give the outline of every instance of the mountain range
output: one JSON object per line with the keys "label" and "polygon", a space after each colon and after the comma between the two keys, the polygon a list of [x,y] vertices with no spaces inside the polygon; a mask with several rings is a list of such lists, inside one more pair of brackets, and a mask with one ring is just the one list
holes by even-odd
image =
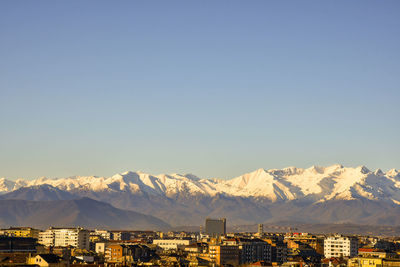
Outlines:
{"label": "mountain range", "polygon": [[101,202],[88,198],[79,198],[81,199],[69,200],[37,201],[21,200],[0,200],[0,226],[4,227],[11,226],[29,226],[44,229],[51,226],[70,227],[82,226],[93,229],[95,228],[108,229],[141,229],[145,230],[162,229],[168,229],[170,226],[162,220],[149,215],[144,215],[137,212],[118,209],[109,204]]}
{"label": "mountain range", "polygon": [[[281,221],[294,221],[308,223],[342,223],[395,225],[400,223],[400,172],[395,169],[385,172],[379,169],[372,171],[364,166],[354,167],[345,167],[340,164],[326,167],[313,166],[306,169],[291,167],[280,169],[260,169],[229,180],[221,179],[203,179],[191,174],[169,174],[153,175],[141,172],[126,172],[109,177],[81,176],[54,179],[42,178],[31,180],[18,179],[14,181],[0,178],[0,206],[3,201],[20,200],[43,203],[47,202],[72,201],[83,198],[87,198],[110,204],[119,210],[132,211],[157,217],[170,225],[201,225],[206,217],[226,217],[229,224],[271,223]],[[4,217],[0,211],[0,221]]]}

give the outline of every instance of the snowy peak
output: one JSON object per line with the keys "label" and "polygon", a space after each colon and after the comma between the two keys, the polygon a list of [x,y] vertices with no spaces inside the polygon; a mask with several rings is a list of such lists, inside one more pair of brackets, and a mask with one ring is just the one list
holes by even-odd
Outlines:
{"label": "snowy peak", "polygon": [[255,171],[238,177],[226,182],[226,184],[230,186],[230,190],[228,192],[230,195],[260,197],[266,197],[272,201],[283,200],[291,200],[296,198],[296,194],[294,194],[288,184],[283,181],[280,176],[275,174],[277,173],[281,174],[296,173],[297,169],[284,169],[279,171],[275,170],[271,171],[267,171],[263,169],[259,169]]}
{"label": "snowy peak", "polygon": [[168,197],[176,195],[200,195],[213,196],[220,194],[236,197],[262,198],[274,202],[279,201],[302,200],[317,202],[338,199],[353,199],[362,198],[388,201],[392,203],[400,203],[400,175],[398,170],[393,169],[385,173],[379,169],[373,172],[364,166],[353,168],[336,164],[328,167],[312,166],[306,169],[294,167],[289,167],[282,169],[274,169],[266,170],[262,168],[230,180],[216,179],[202,179],[192,174],[167,174],[153,175],[142,172],[125,172],[108,177],[80,176],[56,179],[41,178],[34,180],[27,180],[19,179],[15,181],[11,181],[4,178],[0,178],[0,193],[2,194],[16,190],[20,188],[44,185],[48,185],[61,190],[73,193],[85,191],[102,192],[123,192],[131,194],[145,194],[151,196],[163,196]]}
{"label": "snowy peak", "polygon": [[391,178],[399,177],[400,179],[400,173],[399,171],[395,169],[392,169],[390,170],[385,174],[389,177],[393,177]]}
{"label": "snowy peak", "polygon": [[365,166],[360,166],[356,168],[361,172],[361,173],[366,174],[370,172],[370,170]]}
{"label": "snowy peak", "polygon": [[8,180],[4,178],[0,178],[0,194],[3,193],[5,193],[11,191],[14,187],[15,182]]}
{"label": "snowy peak", "polygon": [[384,174],[382,170],[380,169],[378,169],[374,171],[374,175],[379,176],[383,176]]}
{"label": "snowy peak", "polygon": [[376,199],[382,199],[394,202],[399,201],[400,194],[397,189],[400,188],[400,182],[398,178],[398,171],[392,170],[386,174],[379,169],[372,173],[366,166],[361,166],[354,168],[345,167],[338,164],[326,167],[314,166],[306,169],[290,167],[279,170],[279,169],[266,170],[262,169],[240,176],[227,182],[234,188],[240,188],[233,195],[260,197],[266,198],[272,201],[282,201],[298,199],[303,199],[318,202],[337,199],[349,200],[359,198]]}

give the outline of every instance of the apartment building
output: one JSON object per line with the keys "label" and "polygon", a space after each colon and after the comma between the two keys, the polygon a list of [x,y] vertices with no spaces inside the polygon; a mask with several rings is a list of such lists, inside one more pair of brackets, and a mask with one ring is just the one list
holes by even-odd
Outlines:
{"label": "apartment building", "polygon": [[54,232],[51,228],[47,230],[39,233],[38,238],[38,243],[48,247],[54,247],[55,239],[55,234]]}
{"label": "apartment building", "polygon": [[283,238],[279,237],[271,237],[267,238],[261,239],[271,245],[271,260],[272,262],[276,262],[281,264],[287,261],[288,251],[287,244],[283,242]]}
{"label": "apartment building", "polygon": [[292,248],[297,245],[295,243],[299,244],[300,243],[306,245],[307,245],[313,249],[319,254],[323,255],[324,253],[324,239],[326,239],[322,236],[317,236],[306,233],[290,233],[292,234],[287,234],[284,239],[284,242],[288,244],[288,248],[292,249]]}
{"label": "apartment building", "polygon": [[27,237],[36,238],[37,240],[39,233],[39,231],[40,230],[29,227],[9,227],[11,228],[1,230],[2,234],[7,236],[14,237]]}
{"label": "apartment building", "polygon": [[153,242],[153,244],[157,245],[163,249],[166,250],[176,250],[181,247],[190,245],[194,243],[191,239],[154,239]]}
{"label": "apartment building", "polygon": [[333,235],[335,236],[330,236],[325,238],[324,243],[324,255],[326,258],[337,257],[354,257],[358,255],[358,242],[357,238],[338,235]]}
{"label": "apartment building", "polygon": [[[37,239],[29,237],[16,237],[4,236],[0,236],[0,253],[17,253],[15,252],[22,253],[22,252],[35,253],[37,250]],[[1,267],[1,263],[0,261],[0,265]]]}
{"label": "apartment building", "polygon": [[90,234],[93,235],[101,237],[101,239],[105,240],[109,240],[112,239],[112,234],[113,236],[112,232],[105,230],[100,230],[96,229],[95,231]]}
{"label": "apartment building", "polygon": [[210,245],[209,248],[209,258],[211,262],[213,262],[219,266],[231,265],[235,266],[239,265],[240,258],[240,254],[239,247],[236,245],[227,245],[219,244],[217,245]]}
{"label": "apartment building", "polygon": [[105,258],[107,263],[112,264],[118,265],[119,264],[123,266],[131,266],[132,263],[139,261],[147,261],[151,259],[155,256],[155,251],[149,248],[148,246],[140,244],[129,245],[123,244],[111,244],[106,247]]}
{"label": "apartment building", "polygon": [[47,230],[43,232],[39,233],[39,243],[46,246],[53,246],[58,247],[58,246],[62,247],[71,246],[82,249],[89,249],[89,240],[90,232],[82,228],[54,228],[52,227]]}
{"label": "apartment building", "polygon": [[362,257],[368,257],[389,258],[393,258],[397,255],[396,254],[395,252],[388,252],[382,249],[368,248],[359,248],[358,251],[358,255]]}
{"label": "apartment building", "polygon": [[253,239],[245,238],[233,238],[231,239],[224,240],[224,245],[234,245],[238,246],[239,250],[240,258],[240,262],[241,264],[254,262],[261,261],[271,262],[272,256],[271,245],[265,241],[257,238],[251,238]]}
{"label": "apartment building", "polygon": [[110,237],[111,237],[111,239],[119,241],[123,241],[130,240],[131,238],[131,233],[126,231],[112,231],[112,233]]}
{"label": "apartment building", "polygon": [[348,267],[399,267],[400,265],[400,259],[396,258],[386,258],[366,257],[356,257],[348,260]]}

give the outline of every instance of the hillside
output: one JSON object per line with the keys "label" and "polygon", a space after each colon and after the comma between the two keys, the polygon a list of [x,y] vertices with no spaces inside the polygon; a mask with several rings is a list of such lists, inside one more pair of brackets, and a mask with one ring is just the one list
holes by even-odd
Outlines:
{"label": "hillside", "polygon": [[166,229],[170,225],[155,217],[131,211],[127,211],[115,208],[109,204],[97,201],[87,198],[72,200],[44,201],[10,200],[0,200],[0,227],[17,226],[30,226],[42,229],[52,226],[74,227],[81,226],[89,228],[124,229],[152,230],[157,229]]}

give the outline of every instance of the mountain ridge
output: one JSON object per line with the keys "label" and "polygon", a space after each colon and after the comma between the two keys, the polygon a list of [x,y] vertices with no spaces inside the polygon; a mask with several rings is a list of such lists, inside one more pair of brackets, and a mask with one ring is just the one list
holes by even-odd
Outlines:
{"label": "mountain ridge", "polygon": [[67,200],[35,201],[14,199],[8,200],[0,200],[0,226],[2,227],[27,225],[44,229],[51,226],[75,227],[80,226],[91,228],[100,227],[110,229],[122,229],[127,228],[144,230],[142,229],[168,229],[170,226],[163,221],[153,216],[147,215],[132,211],[127,211],[116,208],[109,204],[84,197],[79,199]]}
{"label": "mountain ridge", "polygon": [[[228,180],[218,179],[203,179],[191,174],[164,174],[154,175],[141,172],[126,171],[109,177],[89,176],[76,176],[64,178],[49,179],[44,177],[33,180],[19,179],[15,181],[0,178],[0,193],[5,194],[16,190],[20,188],[46,184],[65,191],[73,192],[77,190],[106,191],[129,191],[134,194],[147,193],[153,195],[162,195],[169,196],[180,193],[199,194],[213,196],[217,194],[223,194],[232,196],[253,197],[261,197],[276,201],[284,201],[305,198],[319,202],[331,199],[352,199],[354,195],[370,199],[375,199],[384,195],[391,197],[394,203],[400,202],[400,194],[391,188],[400,188],[400,174],[398,170],[392,169],[385,173],[379,169],[371,172],[366,166],[360,166],[355,168],[345,167],[339,163],[331,166],[323,167],[314,165],[306,169],[294,167],[267,170],[261,168]],[[379,187],[377,192],[373,192],[371,184]],[[381,183],[377,182],[378,178],[384,178]],[[381,190],[385,194],[380,194]]]}
{"label": "mountain ridge", "polygon": [[54,179],[41,178],[30,181],[20,179],[13,182],[4,179],[0,180],[1,199],[52,200],[86,197],[110,204],[117,208],[155,216],[175,226],[192,224],[196,225],[207,217],[225,217],[233,224],[248,224],[300,218],[308,223],[380,223],[391,220],[387,223],[400,223],[400,188],[400,172],[394,168],[386,173],[378,169],[372,172],[364,166],[352,168],[336,164],[328,167],[314,166],[306,169],[293,167],[281,169],[259,169],[229,180],[215,179],[202,179],[193,175],[169,174],[153,175],[142,172],[125,172],[108,177],[82,176]]}

